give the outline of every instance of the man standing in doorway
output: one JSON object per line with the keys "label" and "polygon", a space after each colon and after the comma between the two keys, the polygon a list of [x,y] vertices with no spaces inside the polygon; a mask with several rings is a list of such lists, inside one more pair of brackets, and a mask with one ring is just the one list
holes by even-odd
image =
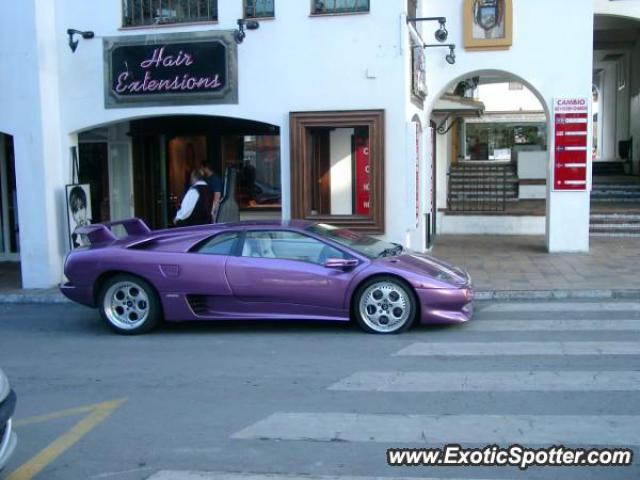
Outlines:
{"label": "man standing in doorway", "polygon": [[190,187],[182,200],[181,205],[174,219],[174,225],[181,226],[185,226],[206,224],[211,222],[211,203],[208,184],[204,180],[201,170],[192,170],[190,177]]}
{"label": "man standing in doorway", "polygon": [[210,165],[203,165],[202,171],[209,188],[209,192],[212,198],[211,214],[212,222],[215,223],[219,205],[222,197],[223,183],[220,177],[215,172]]}

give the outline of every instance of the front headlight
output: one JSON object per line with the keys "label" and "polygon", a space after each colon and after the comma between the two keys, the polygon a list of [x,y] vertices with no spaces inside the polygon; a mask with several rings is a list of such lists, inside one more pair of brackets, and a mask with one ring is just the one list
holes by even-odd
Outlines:
{"label": "front headlight", "polygon": [[10,392],[10,386],[7,378],[4,374],[2,370],[0,368],[0,402],[4,401],[9,394]]}
{"label": "front headlight", "polygon": [[438,280],[446,283],[453,284],[455,285],[457,278],[454,276],[445,271],[441,271],[436,274],[435,277]]}

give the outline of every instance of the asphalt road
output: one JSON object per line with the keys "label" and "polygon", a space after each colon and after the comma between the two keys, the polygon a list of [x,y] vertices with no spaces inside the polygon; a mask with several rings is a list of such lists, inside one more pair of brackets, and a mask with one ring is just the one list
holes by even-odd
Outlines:
{"label": "asphalt road", "polygon": [[[446,479],[640,479],[639,459],[631,467],[533,467],[524,472],[512,467],[391,467],[386,464],[386,449],[393,447],[441,447],[448,442],[472,446],[521,444],[530,448],[563,444],[568,447],[612,446],[633,448],[637,457],[640,443],[640,302],[588,303],[569,301],[557,303],[482,303],[474,320],[465,326],[417,328],[403,335],[386,337],[363,334],[354,326],[341,324],[239,323],[170,325],[143,337],[121,337],[110,333],[93,310],[71,305],[0,306],[0,362],[18,395],[17,427],[19,446],[4,475],[12,480],[47,479],[257,480],[315,475],[343,478],[412,477]],[[186,471],[235,472],[239,475],[190,474]]]}

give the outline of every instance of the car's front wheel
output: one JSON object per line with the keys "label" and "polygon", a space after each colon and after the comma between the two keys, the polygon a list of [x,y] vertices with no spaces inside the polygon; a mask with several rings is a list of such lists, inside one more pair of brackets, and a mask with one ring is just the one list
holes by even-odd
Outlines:
{"label": "car's front wheel", "polygon": [[417,306],[415,298],[409,286],[394,277],[375,277],[360,286],[354,298],[353,312],[357,322],[364,330],[371,333],[384,334],[400,333],[409,329],[413,323],[417,314]]}
{"label": "car's front wheel", "polygon": [[149,283],[133,275],[121,274],[108,279],[100,290],[99,301],[99,309],[102,317],[111,329],[121,334],[131,335],[145,333],[156,327],[160,323],[162,312],[157,293]]}

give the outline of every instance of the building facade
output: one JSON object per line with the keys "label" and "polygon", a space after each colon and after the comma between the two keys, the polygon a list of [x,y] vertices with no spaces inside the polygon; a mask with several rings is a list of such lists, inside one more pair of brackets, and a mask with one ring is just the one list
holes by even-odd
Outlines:
{"label": "building facade", "polygon": [[[0,20],[0,60],[4,74],[0,79],[0,145],[2,153],[3,259],[21,261],[24,288],[50,287],[61,281],[64,255],[72,246],[70,227],[79,221],[78,204],[93,222],[140,216],[155,228],[169,226],[191,170],[207,163],[222,176],[231,167],[237,172],[237,198],[243,218],[310,218],[366,231],[418,250],[426,250],[439,230],[486,223],[484,216],[450,218],[438,209],[437,197],[447,190],[450,139],[435,130],[451,112],[437,112],[437,101],[467,78],[503,77],[524,84],[537,98],[549,123],[556,98],[592,98],[594,12],[640,18],[640,10],[630,1],[513,1],[509,11],[511,42],[509,46],[466,48],[465,2],[437,0],[343,0],[316,2],[285,0],[171,0],[105,2],[29,0],[8,6]],[[589,183],[581,191],[557,191],[546,181],[546,212],[542,223],[549,251],[587,251],[589,242]],[[455,64],[446,48],[422,48],[432,42],[438,22],[411,20],[416,17],[446,17],[447,44],[455,44]],[[73,184],[89,185],[84,205],[69,200]],[[492,227],[519,234],[518,221],[505,216]],[[552,154],[547,154],[547,172],[552,170]],[[550,153],[553,129],[548,128]]]}

